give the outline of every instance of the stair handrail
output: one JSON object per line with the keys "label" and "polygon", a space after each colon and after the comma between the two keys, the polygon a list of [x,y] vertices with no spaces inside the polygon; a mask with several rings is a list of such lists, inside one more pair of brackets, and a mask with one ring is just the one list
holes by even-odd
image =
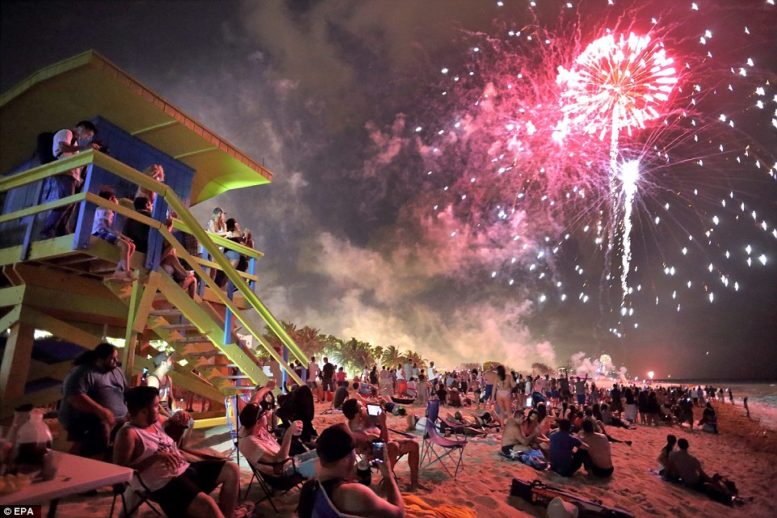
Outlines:
{"label": "stair handrail", "polygon": [[[232,266],[207,232],[202,228],[186,206],[169,186],[157,181],[126,164],[98,150],[91,149],[61,160],[38,166],[19,173],[0,178],[0,192],[20,187],[64,172],[74,168],[92,164],[155,193],[163,198],[185,226],[185,230],[196,238],[220,267],[228,279],[268,326],[295,357],[303,364],[308,360],[305,355],[274,316]],[[197,274],[212,288],[221,302],[229,301],[227,305],[244,327],[262,344],[265,349],[284,369],[296,381],[301,382],[296,375],[265,340],[262,336],[229,300],[219,287],[210,286],[212,281],[197,265]],[[121,206],[98,197],[87,196],[90,202],[104,206],[125,216],[141,221],[171,237],[186,256],[191,257],[183,246],[170,234],[162,223],[154,220],[155,224],[151,225],[139,218],[148,219],[130,209],[122,210]],[[197,262],[188,263],[194,268]]]}
{"label": "stair handrail", "polygon": [[[177,214],[179,220],[188,227],[187,231],[196,238],[221,268],[228,279],[288,349],[302,363],[308,361],[306,357],[282,326],[232,266],[223,253],[197,221],[172,188],[147,176],[127,165],[94,149],[94,164],[112,173],[152,190],[164,198],[171,210]],[[262,344],[270,355],[277,361],[279,357],[273,348],[269,346],[252,324],[238,311],[233,311],[238,319]],[[200,270],[198,273],[213,290],[221,301],[229,300],[219,286],[211,285],[212,280]],[[158,228],[164,236],[167,230],[160,222]],[[189,257],[188,251],[182,246],[183,252]],[[292,374],[294,370],[286,368],[287,373]],[[108,205],[113,211],[116,203]],[[193,266],[195,262],[188,263]],[[285,366],[285,362],[279,361]]]}

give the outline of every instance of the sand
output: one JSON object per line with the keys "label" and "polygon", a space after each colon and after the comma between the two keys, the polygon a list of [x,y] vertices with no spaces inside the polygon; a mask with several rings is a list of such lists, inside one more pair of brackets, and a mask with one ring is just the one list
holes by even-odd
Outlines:
{"label": "sand", "polygon": [[[474,510],[478,516],[545,516],[545,510],[520,499],[508,497],[512,477],[528,480],[537,479],[607,503],[628,509],[637,516],[695,517],[704,516],[746,517],[755,518],[775,516],[774,489],[777,485],[777,432],[765,429],[754,419],[745,418],[742,407],[716,403],[721,433],[714,435],[675,426],[650,427],[640,426],[634,430],[613,429],[609,432],[618,439],[631,439],[634,445],[612,444],[615,473],[611,480],[604,481],[591,478],[582,471],[569,479],[547,472],[538,472],[520,463],[506,460],[498,456],[499,437],[495,435],[482,439],[471,439],[465,450],[464,465],[456,481],[436,467],[421,472],[421,480],[430,490],[415,493],[431,504],[446,502],[467,507]],[[656,458],[669,432],[690,441],[690,451],[698,457],[709,474],[720,473],[735,481],[742,496],[749,501],[744,507],[731,508],[712,501],[703,495],[663,481],[654,472],[658,466]],[[110,506],[111,494],[102,491],[98,496],[69,498],[60,503],[58,516],[79,518],[93,514],[105,516]],[[294,491],[275,500],[280,512],[276,514],[266,501],[259,504],[257,516],[294,516],[298,494]],[[197,437],[198,444],[227,452],[229,441],[225,429],[215,428]],[[327,426],[344,420],[341,414],[329,414],[316,417],[315,427],[320,431]],[[409,481],[409,469],[401,460],[395,471],[400,479],[400,488]],[[395,429],[403,429],[404,419],[391,417],[388,424]],[[243,489],[251,475],[241,458]],[[260,490],[254,485],[247,497],[253,500],[260,498]],[[139,517],[156,516],[145,507]],[[421,408],[413,408],[417,415],[423,415]],[[319,415],[326,406],[321,404],[317,409]]]}

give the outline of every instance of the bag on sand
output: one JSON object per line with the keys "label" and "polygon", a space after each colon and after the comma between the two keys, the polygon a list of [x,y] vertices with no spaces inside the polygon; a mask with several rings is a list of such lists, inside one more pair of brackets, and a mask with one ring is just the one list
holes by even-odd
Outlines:
{"label": "bag on sand", "polygon": [[584,498],[570,491],[546,485],[538,480],[529,482],[514,478],[512,482],[510,492],[510,496],[523,498],[531,503],[545,507],[556,497],[560,497],[578,508],[580,518],[591,517],[604,518],[634,518],[633,514],[625,509],[604,505],[600,500]]}

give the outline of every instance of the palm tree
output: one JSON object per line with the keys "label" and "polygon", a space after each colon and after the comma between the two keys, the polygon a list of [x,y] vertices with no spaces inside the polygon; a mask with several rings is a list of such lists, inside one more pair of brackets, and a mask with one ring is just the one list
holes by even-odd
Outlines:
{"label": "palm tree", "polygon": [[371,366],[374,361],[372,353],[372,349],[369,343],[360,341],[355,338],[351,338],[350,340],[341,342],[341,347],[336,357],[343,366],[350,372],[356,374],[360,374],[364,368]]}
{"label": "palm tree", "polygon": [[297,344],[308,357],[320,355],[322,353],[323,345],[319,330],[305,325],[303,328],[296,330],[291,336]]}
{"label": "palm tree", "polygon": [[390,369],[395,367],[400,363],[402,359],[402,355],[400,351],[395,345],[390,345],[384,349],[381,359],[382,365]]}
{"label": "palm tree", "polygon": [[383,346],[372,346],[371,350],[371,354],[372,360],[370,366],[374,365],[380,362],[382,358],[384,350]]}
{"label": "palm tree", "polygon": [[421,355],[414,351],[408,350],[404,356],[411,364],[416,364],[419,369],[426,369],[426,361]]}
{"label": "palm tree", "polygon": [[343,341],[340,339],[332,335],[323,336],[321,355],[328,358],[334,363],[343,363]]}

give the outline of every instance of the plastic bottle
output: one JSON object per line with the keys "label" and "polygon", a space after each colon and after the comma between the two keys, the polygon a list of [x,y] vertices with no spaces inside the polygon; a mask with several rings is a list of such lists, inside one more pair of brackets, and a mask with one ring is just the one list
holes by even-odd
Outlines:
{"label": "plastic bottle", "polygon": [[369,464],[364,458],[357,463],[357,478],[358,482],[363,484],[367,486],[371,486],[371,472]]}
{"label": "plastic bottle", "polygon": [[33,405],[29,404],[19,406],[15,409],[14,414],[13,421],[5,437],[6,440],[15,445],[18,432],[21,426],[28,422]]}
{"label": "plastic bottle", "polygon": [[45,454],[50,447],[52,442],[52,437],[47,425],[43,421],[43,414],[40,412],[31,412],[29,421],[20,427],[17,433],[16,444],[16,462],[18,473],[31,473],[39,471],[43,468]]}

